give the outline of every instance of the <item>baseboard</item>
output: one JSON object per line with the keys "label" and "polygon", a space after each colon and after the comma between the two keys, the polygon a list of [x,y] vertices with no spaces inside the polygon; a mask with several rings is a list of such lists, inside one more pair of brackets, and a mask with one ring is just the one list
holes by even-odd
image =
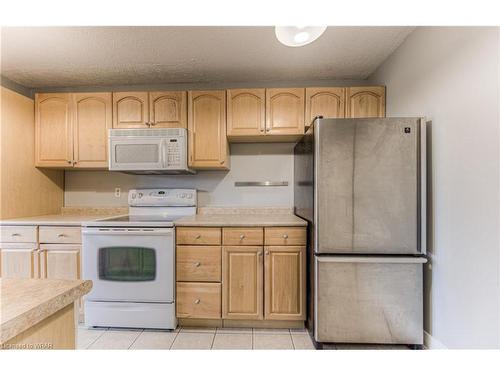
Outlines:
{"label": "baseboard", "polygon": [[444,344],[425,331],[424,332],[424,345],[426,349],[434,350],[437,349],[448,349]]}

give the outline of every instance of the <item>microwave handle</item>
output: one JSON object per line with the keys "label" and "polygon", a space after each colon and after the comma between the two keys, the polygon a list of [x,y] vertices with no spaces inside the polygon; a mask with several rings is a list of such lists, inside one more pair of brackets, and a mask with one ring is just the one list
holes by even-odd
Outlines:
{"label": "microwave handle", "polygon": [[167,150],[167,146],[165,138],[161,140],[160,149],[160,157],[162,168],[166,168],[167,167],[166,165],[165,154]]}

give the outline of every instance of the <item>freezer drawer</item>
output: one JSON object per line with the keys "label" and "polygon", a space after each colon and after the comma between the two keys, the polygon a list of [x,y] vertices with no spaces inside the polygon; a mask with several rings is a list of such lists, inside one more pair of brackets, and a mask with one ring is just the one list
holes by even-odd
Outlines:
{"label": "freezer drawer", "polygon": [[424,258],[410,257],[376,257],[322,256],[315,259],[316,270],[315,323],[314,337],[317,342],[330,343],[414,344],[423,345],[423,290],[422,279]]}

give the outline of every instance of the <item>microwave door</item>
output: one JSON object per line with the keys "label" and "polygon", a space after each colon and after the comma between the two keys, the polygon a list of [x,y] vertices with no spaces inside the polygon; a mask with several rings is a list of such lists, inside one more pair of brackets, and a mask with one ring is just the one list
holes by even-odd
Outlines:
{"label": "microwave door", "polygon": [[164,168],[164,140],[160,138],[144,137],[145,138],[125,139],[110,139],[110,170],[123,171],[132,171],[159,170]]}

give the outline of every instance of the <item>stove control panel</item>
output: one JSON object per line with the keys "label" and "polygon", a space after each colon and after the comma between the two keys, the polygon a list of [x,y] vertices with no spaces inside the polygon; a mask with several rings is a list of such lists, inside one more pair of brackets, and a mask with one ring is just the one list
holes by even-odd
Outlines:
{"label": "stove control panel", "polygon": [[187,206],[189,207],[197,205],[197,193],[196,189],[133,189],[129,191],[128,198],[129,206],[157,206],[166,207]]}

